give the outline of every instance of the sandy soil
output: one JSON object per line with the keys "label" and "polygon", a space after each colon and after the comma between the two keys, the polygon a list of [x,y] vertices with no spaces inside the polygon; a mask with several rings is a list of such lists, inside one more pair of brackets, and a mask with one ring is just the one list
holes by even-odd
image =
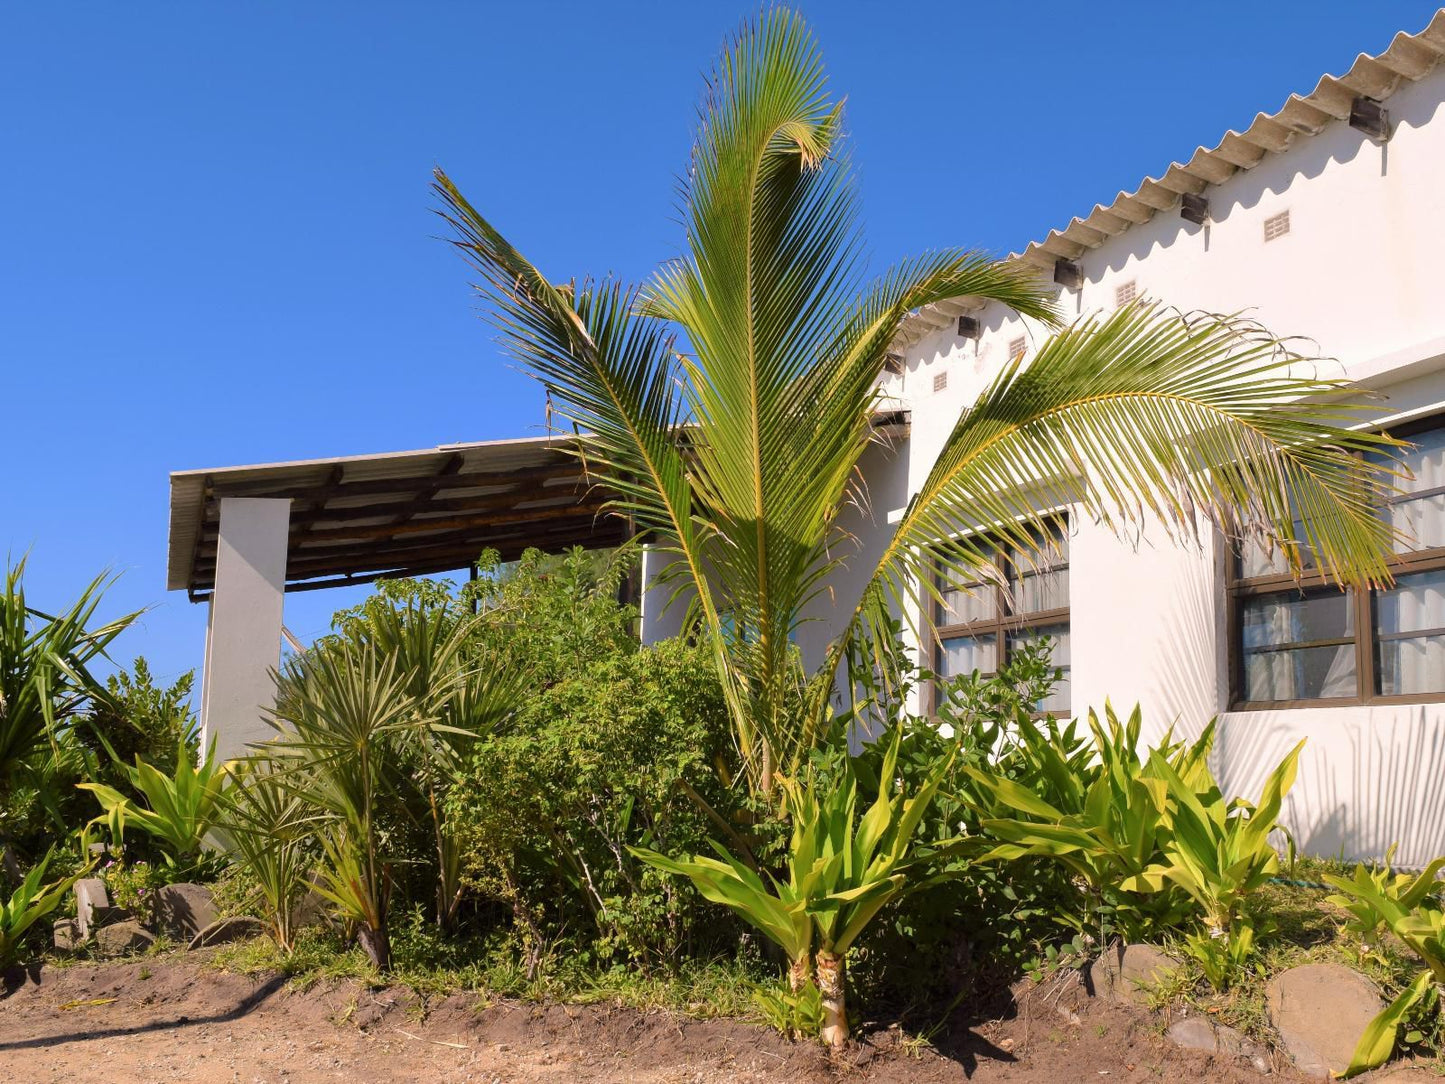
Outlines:
{"label": "sandy soil", "polygon": [[[709,1084],[725,1081],[870,1081],[911,1084],[972,1080],[1035,1083],[1073,1081],[1260,1081],[1254,1069],[1178,1050],[1160,1037],[1158,1023],[1096,1000],[1072,996],[1061,1015],[1054,996],[1029,996],[1006,1019],[959,1026],[933,1049],[910,1051],[890,1029],[873,1030],[842,1059],[831,1059],[816,1045],[789,1043],[767,1029],[731,1020],[702,1020],[612,1007],[485,1002],[473,993],[426,1003],[408,991],[347,982],[295,992],[279,977],[250,978],[208,970],[201,962],[160,960],[10,972],[0,990],[0,1081],[150,1084],[175,1081],[307,1084],[340,1081],[356,1084],[425,1081],[441,1084],[528,1084],[626,1081],[630,1084]],[[1296,1079],[1286,1070],[1274,1080]]]}

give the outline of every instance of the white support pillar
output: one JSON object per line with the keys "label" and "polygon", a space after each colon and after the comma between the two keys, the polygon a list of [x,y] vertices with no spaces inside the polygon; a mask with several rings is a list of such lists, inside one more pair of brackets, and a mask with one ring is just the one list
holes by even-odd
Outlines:
{"label": "white support pillar", "polygon": [[290,507],[290,499],[223,498],[220,507],[215,585],[210,603],[203,677],[201,721],[203,748],[214,739],[219,760],[245,755],[249,743],[265,740],[273,734],[263,714],[274,703],[274,684],[270,672],[279,666]]}

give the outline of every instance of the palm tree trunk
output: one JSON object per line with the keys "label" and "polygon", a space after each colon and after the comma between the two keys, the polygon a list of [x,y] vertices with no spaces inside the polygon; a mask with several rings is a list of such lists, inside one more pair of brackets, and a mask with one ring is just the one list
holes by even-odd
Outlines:
{"label": "palm tree trunk", "polygon": [[389,970],[391,952],[388,934],[384,925],[373,926],[363,922],[358,928],[358,941],[369,960],[378,971],[385,972]]}
{"label": "palm tree trunk", "polygon": [[817,953],[816,975],[823,1013],[822,1040],[834,1049],[840,1049],[850,1036],[846,1010],[844,960],[832,952],[822,950]]}

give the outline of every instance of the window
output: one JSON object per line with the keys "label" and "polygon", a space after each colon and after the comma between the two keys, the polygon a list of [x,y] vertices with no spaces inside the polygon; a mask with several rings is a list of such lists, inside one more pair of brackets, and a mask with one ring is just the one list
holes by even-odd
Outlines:
{"label": "window", "polygon": [[1300,584],[1289,576],[1282,559],[1249,545],[1238,558],[1231,591],[1233,702],[1242,708],[1445,699],[1445,419],[1394,431],[1415,446],[1402,456],[1410,478],[1400,480],[1402,490],[1382,512],[1404,537],[1392,562],[1396,582],[1389,588],[1363,592],[1338,590],[1307,566]]}
{"label": "window", "polygon": [[1116,286],[1115,293],[1116,307],[1121,308],[1133,302],[1137,296],[1137,283],[1134,279]]}
{"label": "window", "polygon": [[934,624],[938,636],[934,669],[941,680],[978,670],[987,675],[996,672],[1000,664],[1021,647],[1047,636],[1053,640],[1052,659],[1063,675],[1050,696],[1038,705],[1039,710],[1063,715],[1069,713],[1070,638],[1068,541],[1063,521],[1057,524],[1038,549],[1021,555],[1015,548],[1000,548],[995,559],[995,576],[943,581],[941,585],[942,601],[934,605]]}
{"label": "window", "polygon": [[934,393],[938,393],[944,391],[947,386],[948,375],[946,371],[935,373],[932,380],[932,388]]}
{"label": "window", "polygon": [[1011,360],[1022,358],[1025,354],[1027,345],[1025,337],[1020,336],[1011,340],[1008,347],[1008,355]]}

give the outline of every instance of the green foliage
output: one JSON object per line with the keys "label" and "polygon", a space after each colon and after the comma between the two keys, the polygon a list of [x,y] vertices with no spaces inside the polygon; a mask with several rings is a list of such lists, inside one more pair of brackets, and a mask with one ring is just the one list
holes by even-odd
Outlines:
{"label": "green foliage", "polygon": [[791,1039],[813,1039],[819,1036],[823,1027],[824,1017],[820,991],[815,983],[807,981],[798,992],[778,984],[760,986],[753,992],[753,1003],[767,1024]]}
{"label": "green foliage", "polygon": [[1254,952],[1255,928],[1244,912],[1245,901],[1280,870],[1280,857],[1272,841],[1273,834],[1283,831],[1278,820],[1284,798],[1295,778],[1302,742],[1294,748],[1266,778],[1258,804],[1239,799],[1227,802],[1201,762],[1194,766],[1189,783],[1159,751],[1152,752],[1146,770],[1151,777],[1166,781],[1168,833],[1161,861],[1151,865],[1140,880],[1156,893],[1170,883],[1186,892],[1202,915],[1203,929],[1190,935],[1184,944],[1187,952],[1198,961],[1214,987],[1223,990]]}
{"label": "green foliage", "polygon": [[243,868],[260,898],[262,914],[280,950],[289,953],[294,945],[293,917],[295,907],[308,886],[315,855],[310,842],[313,812],[301,793],[284,785],[268,762],[245,763],[236,770],[232,784],[226,789],[218,835],[233,861]]}
{"label": "green foliage", "polygon": [[912,792],[896,788],[896,766],[903,733],[896,728],[887,740],[880,767],[876,798],[860,812],[858,782],[849,757],[825,772],[809,765],[801,778],[782,780],[784,806],[791,830],[784,877],[763,876],[717,841],[711,843],[718,857],[672,858],[647,848],[631,848],[633,854],[660,869],[688,878],[707,899],[726,907],[761,932],[787,955],[793,993],[803,994],[810,953],[816,952],[817,982],[823,1009],[825,1034],[835,1045],[847,1036],[842,959],[884,906],[920,887],[934,874],[948,842],[926,846],[919,843],[916,833],[951,764],[952,754],[940,759]]}
{"label": "green foliage", "polygon": [[1402,1025],[1429,1002],[1438,1003],[1441,989],[1445,987],[1445,905],[1441,901],[1440,871],[1445,868],[1445,858],[1437,858],[1418,874],[1394,873],[1390,866],[1393,849],[1382,867],[1373,869],[1361,863],[1349,878],[1328,873],[1324,880],[1339,891],[1329,899],[1350,913],[1347,927],[1368,945],[1373,945],[1387,929],[1415,954],[1424,965],[1394,1001],[1372,1021],[1359,1042],[1345,1076],[1353,1075],[1385,1063],[1395,1048]]}
{"label": "green foliage", "polygon": [[[20,833],[35,826],[37,808],[49,816],[52,839],[55,828],[66,829],[56,809],[54,779],[69,751],[66,737],[78,718],[95,702],[106,699],[106,689],[88,669],[140,614],[133,614],[90,628],[110,581],[103,575],[92,581],[71,606],[52,614],[29,605],[23,583],[26,560],[7,566],[0,598],[0,843],[7,867],[15,867],[14,847]],[[42,848],[46,845],[40,832],[35,834]]]}
{"label": "green foliage", "polygon": [[[1124,724],[1107,705],[1103,722],[1091,711],[1088,720],[1093,743],[1078,739],[1073,725],[1062,728],[1021,728],[1012,747],[1020,765],[1012,777],[994,769],[969,768],[982,829],[999,842],[983,857],[989,861],[1011,861],[1027,855],[1044,856],[1059,862],[1088,886],[1091,904],[1089,922],[1102,944],[1113,929],[1134,940],[1177,923],[1184,916],[1180,893],[1142,878],[1163,852],[1169,830],[1168,785],[1150,762],[1146,766],[1139,753],[1141,718],[1137,708]],[[1158,764],[1171,764],[1191,779],[1202,773],[1213,731],[1211,726],[1194,746],[1175,743],[1166,735],[1158,750]]]}
{"label": "green foliage", "polygon": [[[59,728],[54,749],[29,761],[7,796],[0,797],[0,835],[8,834],[14,849],[22,858],[42,855],[58,833],[68,833],[91,819],[94,811],[93,798],[78,787],[80,783],[101,783],[138,801],[142,797],[131,785],[126,761],[139,757],[169,776],[174,771],[183,741],[189,757],[195,748],[195,720],[188,703],[193,675],[184,673],[169,687],[157,685],[143,657],[135,659],[131,672],[121,671],[106,678],[105,696],[93,698]],[[133,858],[160,861],[164,854],[149,835],[131,839],[127,853]]]}
{"label": "green foliage", "polygon": [[721,771],[729,756],[726,708],[707,654],[678,640],[637,649],[636,645],[578,667],[573,675],[529,698],[508,727],[474,746],[459,784],[451,788],[445,816],[458,827],[465,881],[483,896],[503,904],[537,954],[549,942],[565,936],[577,951],[600,958],[675,964],[683,953],[720,950],[736,930],[704,919],[696,895],[631,856],[629,845],[679,849],[700,847],[719,809],[731,811],[734,798]]}
{"label": "green foliage", "polygon": [[17,958],[28,933],[35,924],[55,910],[76,881],[88,872],[88,868],[83,868],[48,884],[43,883],[53,855],[53,851],[31,868],[8,899],[0,898],[0,967],[7,966]]}
{"label": "green foliage", "polygon": [[162,874],[145,861],[126,862],[112,860],[105,864],[100,874],[106,886],[108,895],[115,906],[132,911],[141,922],[149,922],[153,914],[154,890],[168,883]]}
{"label": "green foliage", "polygon": [[167,862],[176,870],[188,870],[200,863],[202,848],[219,818],[223,790],[229,778],[229,766],[216,763],[213,744],[199,767],[192,761],[187,743],[183,739],[176,750],[172,773],[168,775],[137,757],[135,767],[124,767],[132,789],[142,797],[143,805],[112,787],[98,783],[80,783],[79,788],[93,793],[104,811],[98,820],[107,824],[117,845],[123,841],[127,826],[133,825],[160,842]]}

